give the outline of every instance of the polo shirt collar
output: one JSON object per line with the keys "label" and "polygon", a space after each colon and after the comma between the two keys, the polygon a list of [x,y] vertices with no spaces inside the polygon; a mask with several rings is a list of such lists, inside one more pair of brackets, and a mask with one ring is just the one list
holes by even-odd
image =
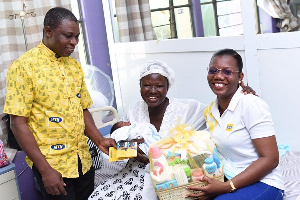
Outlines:
{"label": "polo shirt collar", "polygon": [[240,100],[244,95],[241,91],[242,91],[242,87],[240,85],[237,91],[236,91],[231,100],[227,109],[227,110],[234,111],[237,105]]}
{"label": "polo shirt collar", "polygon": [[[227,109],[226,110],[234,111],[237,106],[237,105],[239,101],[243,96],[245,94],[241,93],[242,89],[242,88],[240,85],[239,87],[233,96],[231,100]],[[219,115],[218,102],[217,98],[216,98],[212,107],[212,111],[213,115],[217,118],[219,118]]]}

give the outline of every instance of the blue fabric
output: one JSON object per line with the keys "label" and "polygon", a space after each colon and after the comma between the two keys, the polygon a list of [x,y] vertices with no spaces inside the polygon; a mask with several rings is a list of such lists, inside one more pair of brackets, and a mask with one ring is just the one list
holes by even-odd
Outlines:
{"label": "blue fabric", "polygon": [[109,126],[106,126],[102,128],[99,129],[100,133],[104,136],[106,136],[110,134],[110,131],[112,127],[112,125],[107,125]]}
{"label": "blue fabric", "polygon": [[223,194],[215,198],[214,200],[283,200],[284,191],[271,186],[261,182],[257,182],[257,183],[251,185],[237,190],[236,192]]}
{"label": "blue fabric", "polygon": [[278,144],[279,155],[281,156],[285,155],[288,150],[289,152],[290,147],[288,145],[280,144],[279,146]]}

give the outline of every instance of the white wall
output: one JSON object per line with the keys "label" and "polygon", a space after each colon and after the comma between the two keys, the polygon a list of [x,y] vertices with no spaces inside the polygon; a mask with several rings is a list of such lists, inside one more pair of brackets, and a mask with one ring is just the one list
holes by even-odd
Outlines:
{"label": "white wall", "polygon": [[[259,96],[269,104],[272,113],[277,135],[277,140],[279,144],[286,144],[290,146],[292,150],[300,151],[300,145],[296,145],[300,139],[300,131],[297,130],[296,126],[300,117],[300,106],[296,99],[300,97],[300,94],[296,79],[300,74],[300,69],[298,58],[300,55],[300,32],[288,33],[280,33],[256,35],[255,30],[254,10],[249,9],[255,0],[242,1],[242,8],[244,12],[243,23],[245,33],[243,36],[227,37],[217,37],[169,40],[125,43],[114,43],[112,29],[110,21],[109,6],[108,1],[104,0],[103,3],[106,16],[106,21],[115,88],[117,99],[118,110],[121,115],[127,109],[129,104],[134,101],[140,99],[139,86],[139,67],[148,60],[157,59],[164,61],[174,68],[176,75],[175,83],[169,92],[169,97],[184,98],[194,98],[206,104],[210,103],[215,97],[207,85],[206,76],[206,68],[209,62],[211,56],[216,50],[224,48],[232,48],[238,51],[242,55],[244,62],[245,81],[258,92]],[[249,17],[253,14],[253,18]]]}
{"label": "white wall", "polygon": [[[300,72],[299,60],[300,52],[300,46],[299,48],[283,49],[272,49],[259,51],[260,81],[262,93],[261,96],[270,106],[275,126],[275,130],[277,134],[277,141],[283,144],[288,144],[292,149],[300,151],[300,147],[299,143],[300,139],[300,131],[298,125],[300,118],[300,106],[299,101],[300,93],[297,78],[299,78]],[[297,43],[300,44],[299,38]]]}

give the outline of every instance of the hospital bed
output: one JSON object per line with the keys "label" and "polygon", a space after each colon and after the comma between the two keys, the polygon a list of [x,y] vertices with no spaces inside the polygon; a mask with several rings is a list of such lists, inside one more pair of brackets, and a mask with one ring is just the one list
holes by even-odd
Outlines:
{"label": "hospital bed", "polygon": [[[300,152],[287,151],[286,155],[280,156],[280,161],[279,163],[280,169],[283,175],[283,179],[285,184],[285,193],[284,200],[300,200]],[[114,109],[110,110],[110,108],[98,108],[90,111],[93,117],[97,127],[100,131],[105,137],[109,137],[109,132],[112,124],[113,124],[119,120],[117,113]],[[101,167],[96,168],[95,179],[95,189],[99,184],[100,182],[107,179],[111,177],[115,171],[120,171],[124,166],[119,163],[111,162],[113,163],[108,163],[106,155],[102,155],[98,162],[102,163],[100,165],[94,162],[94,163]],[[114,114],[114,119],[108,122],[102,123],[101,118],[101,112],[105,112],[106,109]]]}
{"label": "hospital bed", "polygon": [[[286,189],[285,193],[284,200],[300,200],[300,152],[287,151],[285,155],[281,156],[279,165],[283,175],[283,179],[285,184]],[[19,184],[19,187],[22,199],[27,200],[41,200],[39,193],[35,190],[34,186],[33,175],[31,169],[26,167],[25,156],[24,152],[20,151],[16,155],[14,162],[16,165],[16,172]],[[96,126],[104,137],[109,137],[110,130],[112,125],[120,120],[116,109],[110,106],[104,106],[106,107],[88,109],[90,112],[95,122]],[[93,160],[93,164],[96,168],[95,177],[95,189],[99,184],[100,182],[107,179],[111,177],[115,171],[119,171],[125,166],[123,166],[116,162],[109,163],[106,155],[100,152],[101,151],[96,147],[97,156],[94,156]],[[90,140],[89,142],[90,148],[94,147]]]}
{"label": "hospital bed", "polygon": [[[300,152],[287,151],[286,155],[280,156],[280,161],[279,165],[282,173],[286,189],[285,192],[284,200],[300,200]],[[101,108],[90,109],[90,111],[94,119],[96,126],[105,137],[109,137],[109,133],[111,128],[111,125],[120,120],[119,119],[117,112],[114,108],[106,107]],[[111,177],[116,171],[120,171],[125,166],[115,162],[108,163],[106,154],[100,153],[101,156],[97,156],[97,161],[94,157],[93,163],[96,167],[95,180],[95,189],[99,184],[100,182],[105,180]],[[103,122],[103,116],[106,115],[102,112],[110,111],[113,117],[107,122]]]}

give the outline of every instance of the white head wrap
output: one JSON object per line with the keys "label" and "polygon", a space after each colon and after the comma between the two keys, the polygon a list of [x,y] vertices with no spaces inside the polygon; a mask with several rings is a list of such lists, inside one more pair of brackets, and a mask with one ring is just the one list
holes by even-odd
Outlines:
{"label": "white head wrap", "polygon": [[175,74],[173,69],[171,68],[165,63],[161,61],[153,60],[155,61],[150,61],[142,66],[140,73],[140,79],[141,79],[146,76],[150,74],[157,73],[167,78],[168,79],[169,87],[169,88],[174,84],[175,78]]}

